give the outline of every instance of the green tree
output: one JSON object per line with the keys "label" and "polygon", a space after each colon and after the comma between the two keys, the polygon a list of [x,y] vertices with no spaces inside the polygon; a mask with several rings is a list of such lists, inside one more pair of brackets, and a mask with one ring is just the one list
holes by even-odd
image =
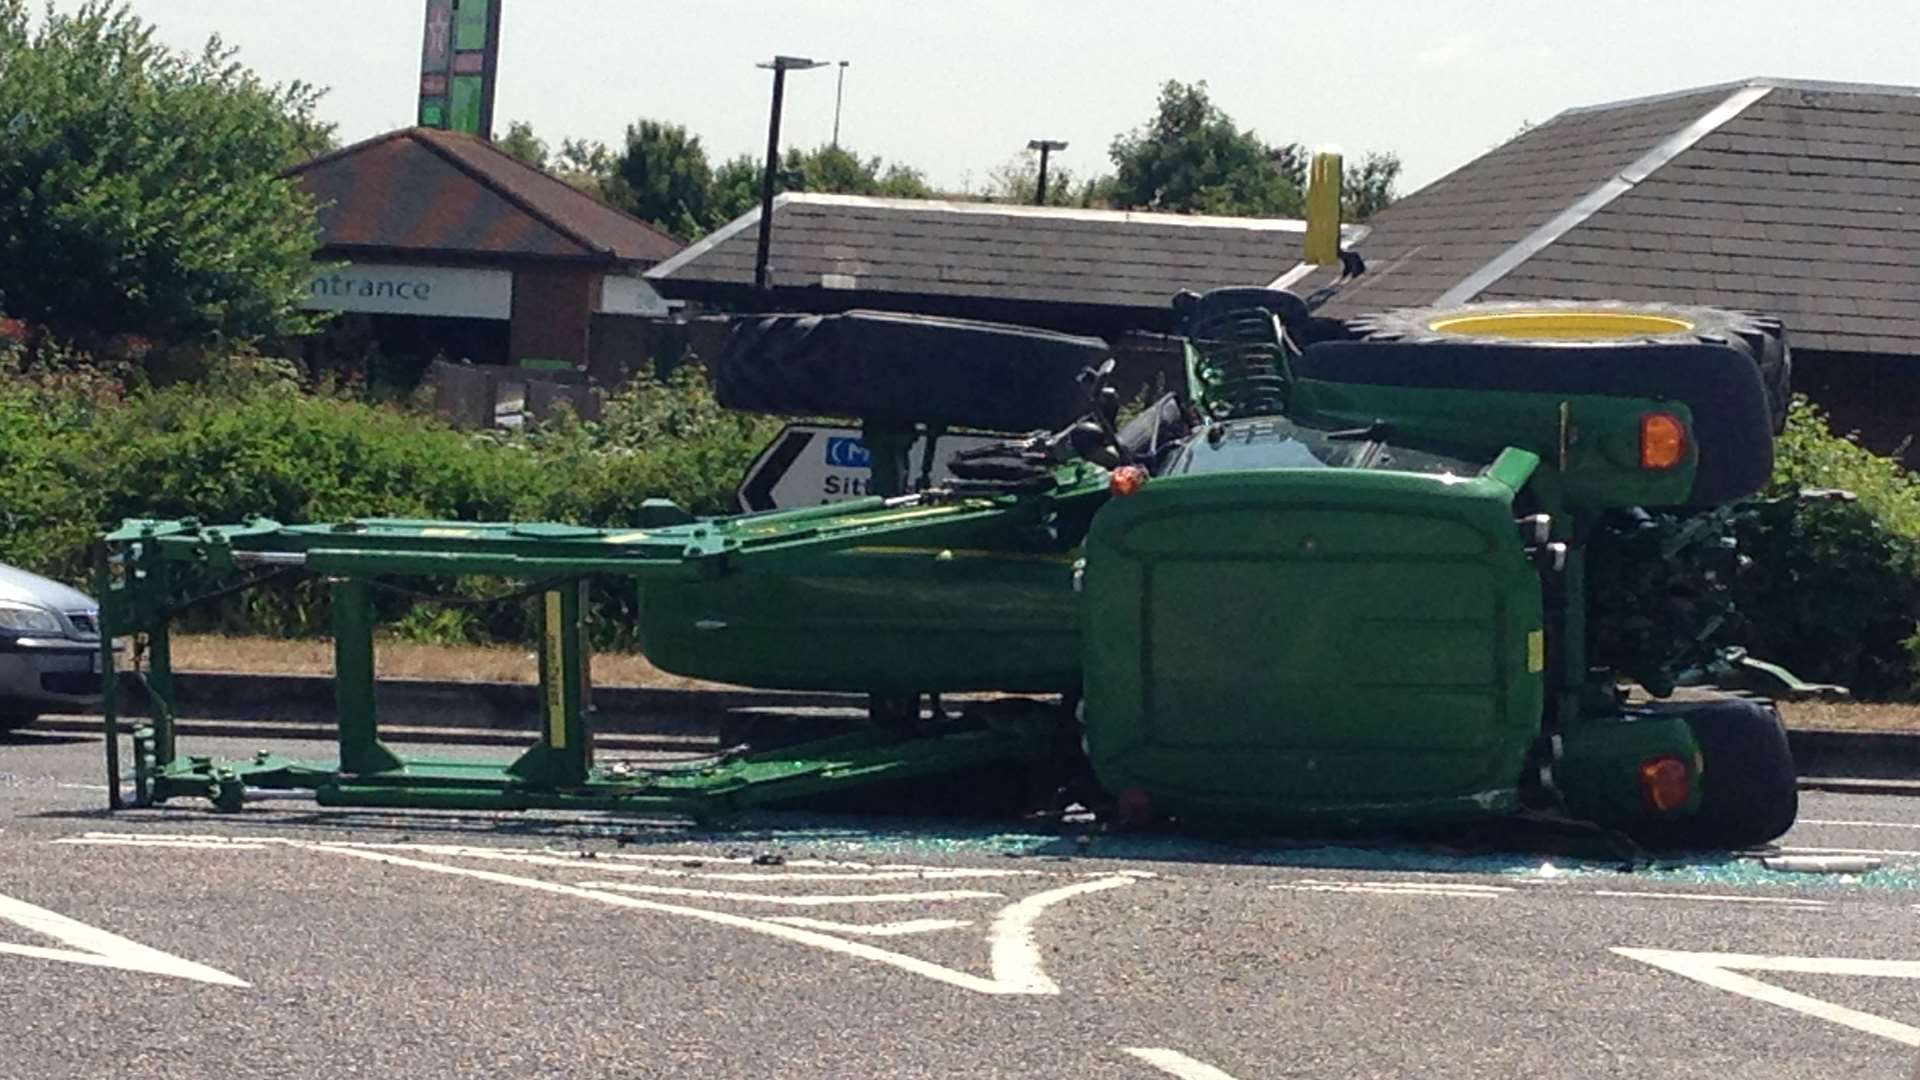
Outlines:
{"label": "green tree", "polygon": [[1359,163],[1348,163],[1344,169],[1342,219],[1352,222],[1362,222],[1393,202],[1396,196],[1395,185],[1402,166],[1396,154],[1368,152]]}
{"label": "green tree", "polygon": [[234,60],[234,52],[214,37],[198,55],[176,53],[155,42],[152,29],[117,3],[91,0],[69,15],[49,9],[36,27],[23,0],[0,0],[0,207],[0,308],[87,344],[125,333],[177,344],[254,339],[305,332],[314,324],[300,307],[320,239],[312,203],[279,172],[331,144],[331,130],[313,118],[319,92],[304,84],[267,85]]}
{"label": "green tree", "polygon": [[1210,100],[1204,80],[1190,85],[1170,80],[1161,89],[1155,117],[1140,127],[1116,137],[1109,149],[1116,171],[1109,194],[1115,206],[1173,212],[1261,216],[1297,216],[1303,209],[1301,178],[1306,158],[1297,143],[1272,147],[1250,130],[1240,130],[1229,116]]}
{"label": "green tree", "polygon": [[[784,153],[774,178],[775,194],[794,191],[906,198],[932,198],[938,195],[920,171],[898,163],[888,164],[878,157],[865,158],[838,146],[824,145],[811,150],[789,148]],[[714,170],[708,201],[710,227],[718,227],[759,205],[763,171],[760,159],[744,154],[730,159]]]}
{"label": "green tree", "polygon": [[853,152],[834,145],[824,145],[808,151],[790,147],[784,155],[782,165],[784,190],[906,198],[932,198],[936,193],[921,172],[899,163],[887,164],[878,156],[863,159]]}
{"label": "green tree", "polygon": [[607,198],[682,240],[691,240],[705,231],[709,219],[708,204],[712,173],[702,141],[681,125],[643,119],[627,127],[625,147],[613,163],[613,170],[605,185]]}
{"label": "green tree", "polygon": [[615,174],[618,157],[600,140],[563,139],[559,150],[551,163],[556,175],[573,186],[596,196],[606,197],[608,186]]}
{"label": "green tree", "polygon": [[495,143],[499,149],[533,167],[544,170],[548,167],[551,152],[547,143],[536,136],[530,123],[522,121],[512,121],[506,135]]}
{"label": "green tree", "polygon": [[[727,160],[713,171],[709,197],[709,226],[717,227],[740,216],[759,205],[762,167],[758,158],[748,154],[742,154]],[[783,190],[780,176],[776,174],[776,190]]]}
{"label": "green tree", "polygon": [[[1038,189],[1039,154],[1035,151],[1026,150],[990,171],[987,182],[979,194],[991,202],[1033,205]],[[1083,181],[1072,171],[1049,161],[1046,205],[1060,207],[1106,205],[1102,194],[1107,178],[1097,178]]]}

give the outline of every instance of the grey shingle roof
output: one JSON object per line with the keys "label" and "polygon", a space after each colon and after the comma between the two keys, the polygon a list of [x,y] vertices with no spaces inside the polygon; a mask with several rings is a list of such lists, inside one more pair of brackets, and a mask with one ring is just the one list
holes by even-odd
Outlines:
{"label": "grey shingle roof", "polygon": [[[791,303],[794,291],[854,292],[1164,310],[1178,289],[1271,282],[1298,262],[1305,225],[1295,220],[1215,217],[975,203],[791,193],[776,198],[770,257],[772,283]],[[736,294],[752,282],[758,220],[756,209],[649,272],[660,292],[673,298],[714,299]]]}
{"label": "grey shingle roof", "polygon": [[[1511,269],[1467,293],[1474,299],[1605,298],[1679,301],[1764,309],[1786,318],[1799,347],[1865,353],[1920,354],[1920,89],[1756,80],[1641,101],[1573,110],[1524,134],[1375,216],[1371,235],[1358,246],[1371,270],[1327,308],[1335,314],[1435,302],[1512,248]],[[1543,244],[1533,243],[1550,221],[1598,192],[1610,196]],[[1704,133],[1693,126],[1724,105],[1731,115]],[[1677,147],[1670,141],[1692,129],[1697,141]],[[1630,165],[1650,163],[1651,171],[1620,176]]]}

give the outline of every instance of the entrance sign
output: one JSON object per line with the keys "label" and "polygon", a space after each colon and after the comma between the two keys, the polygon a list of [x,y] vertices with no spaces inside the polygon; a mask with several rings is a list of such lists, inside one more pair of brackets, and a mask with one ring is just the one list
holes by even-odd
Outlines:
{"label": "entrance sign", "polygon": [[508,320],[512,315],[513,273],[507,270],[417,266],[398,264],[353,264],[319,273],[310,281],[304,305],[307,309]]}
{"label": "entrance sign", "polygon": [[[867,496],[871,478],[871,460],[858,429],[804,424],[789,424],[750,465],[738,491],[739,504],[748,511],[800,508]],[[946,464],[954,452],[1006,442],[1003,436],[943,435],[938,440],[932,478],[936,484],[950,477]],[[926,443],[925,437],[915,440],[909,455],[910,475],[917,477]]]}

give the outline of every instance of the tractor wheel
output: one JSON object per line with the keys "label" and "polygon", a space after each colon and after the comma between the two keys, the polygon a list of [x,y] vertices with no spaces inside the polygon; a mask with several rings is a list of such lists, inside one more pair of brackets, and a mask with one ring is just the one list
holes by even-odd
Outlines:
{"label": "tractor wheel", "polygon": [[1772,470],[1772,440],[1787,406],[1785,338],[1778,322],[1762,316],[1685,305],[1554,301],[1397,310],[1348,320],[1353,340],[1325,342],[1309,347],[1293,367],[1297,376],[1334,382],[1447,389],[1623,396],[1678,401],[1690,408],[1700,459],[1688,505],[1716,505],[1749,496],[1767,484]]}
{"label": "tractor wheel", "polygon": [[1753,354],[1767,391],[1774,433],[1778,435],[1784,431],[1791,398],[1791,355],[1782,321],[1772,317],[1754,314],[1747,317],[1751,329],[1742,333]]}
{"label": "tractor wheel", "polygon": [[876,311],[852,311],[834,315],[782,314],[737,318],[712,368],[717,398],[724,407],[745,411],[815,417],[844,417],[896,425],[922,423],[1008,432],[1061,429],[1088,407],[1080,372],[1103,362],[1111,352],[1105,341],[1027,327]]}
{"label": "tractor wheel", "polygon": [[1586,344],[1680,346],[1706,344],[1729,344],[1743,347],[1759,373],[1777,431],[1783,424],[1790,398],[1790,362],[1783,323],[1772,315],[1692,305],[1606,301],[1489,302],[1437,309],[1403,309],[1348,319],[1348,330],[1365,341],[1448,341],[1495,345],[1521,344],[1544,345]]}
{"label": "tractor wheel", "polygon": [[1784,725],[1771,703],[1746,698],[1728,698],[1710,701],[1663,703],[1654,708],[1681,714],[1688,723],[1703,759],[1700,809],[1691,817],[1636,830],[1636,839],[1650,847],[1673,849],[1742,849],[1764,844],[1784,834],[1795,822],[1798,809],[1797,776]]}
{"label": "tractor wheel", "polygon": [[0,735],[8,734],[22,729],[32,724],[38,719],[38,714],[30,712],[0,712]]}

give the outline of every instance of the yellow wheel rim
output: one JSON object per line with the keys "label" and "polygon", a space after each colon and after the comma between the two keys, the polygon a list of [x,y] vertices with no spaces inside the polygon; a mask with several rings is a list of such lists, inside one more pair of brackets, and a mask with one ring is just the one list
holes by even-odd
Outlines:
{"label": "yellow wheel rim", "polygon": [[1518,311],[1468,314],[1434,319],[1427,325],[1434,332],[1473,337],[1569,341],[1632,339],[1691,332],[1695,326],[1687,320],[1673,316],[1631,312],[1587,311]]}

